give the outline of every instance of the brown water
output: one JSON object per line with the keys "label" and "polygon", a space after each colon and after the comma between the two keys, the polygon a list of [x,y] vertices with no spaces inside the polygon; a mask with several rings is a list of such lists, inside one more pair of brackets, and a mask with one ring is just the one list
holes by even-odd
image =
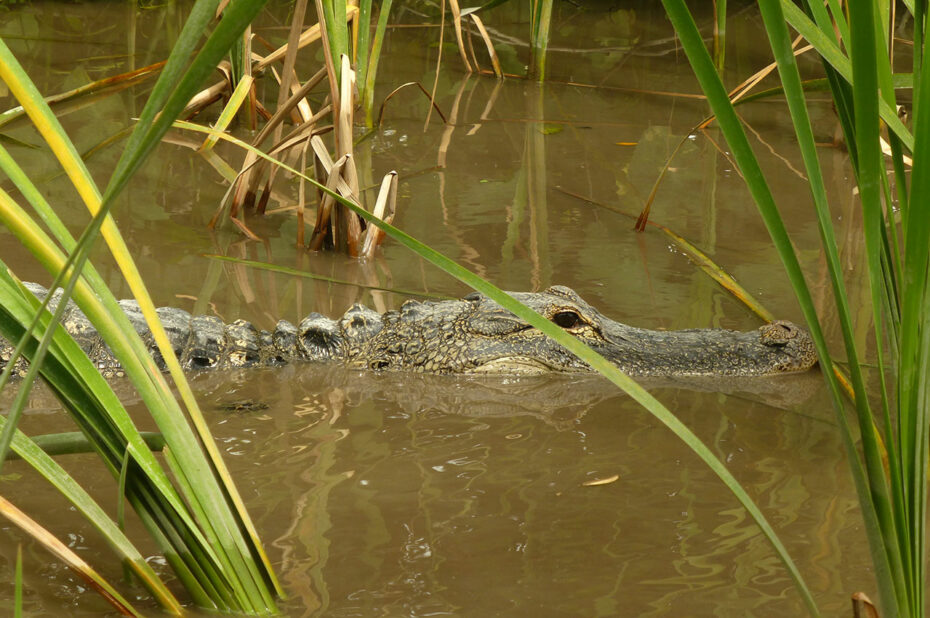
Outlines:
{"label": "brown water", "polygon": [[[194,386],[288,592],[287,615],[792,616],[803,612],[803,603],[771,548],[722,484],[656,420],[597,380],[566,377],[508,380],[360,374],[293,366],[284,370],[197,375]],[[608,3],[584,11],[562,2],[553,39],[550,82],[543,88],[521,80],[464,75],[454,48],[444,46],[436,100],[454,124],[445,127],[435,117],[424,131],[425,99],[409,90],[390,101],[383,126],[358,146],[359,168],[369,186],[392,168],[400,173],[397,225],[508,290],[538,290],[555,283],[569,285],[611,317],[639,326],[755,328],[759,321],[653,229],[636,235],[629,217],[637,215],[668,154],[706,113],[704,102],[689,96],[698,90],[661,14],[640,6],[622,11]],[[265,241],[248,243],[230,225],[212,233],[205,226],[227,188],[211,167],[186,148],[165,144],[122,196],[117,219],[156,301],[254,320],[264,326],[316,310],[335,317],[357,300],[381,309],[399,306],[403,296],[270,274],[205,258],[212,253],[272,262],[355,282],[458,296],[468,290],[389,240],[375,261],[364,265],[338,255],[308,255],[294,248],[296,223],[289,211],[247,221]],[[656,395],[719,456],[770,518],[827,615],[845,614],[850,592],[873,589],[857,504],[830,406],[813,377],[756,384],[726,395],[691,385],[656,385]],[[652,218],[698,245],[782,319],[801,318],[766,232],[714,129],[691,138],[674,160],[656,198]],[[45,94],[163,59],[185,10],[174,5],[152,8],[96,2],[88,5],[28,4],[5,13],[0,31]],[[784,105],[765,102],[741,107],[818,297],[823,279],[816,229]],[[4,467],[3,494],[51,528],[115,581],[120,570],[95,534],[23,465]],[[97,615],[108,607],[42,550],[25,540],[27,603],[32,615]],[[377,99],[406,80],[433,84],[436,28],[398,28],[387,38]],[[142,107],[146,84],[71,110],[61,118],[82,153],[123,128]],[[87,216],[47,152],[7,145],[76,230]],[[768,62],[755,48],[759,33],[756,15],[743,10],[731,18],[728,80],[732,86]],[[826,146],[821,150],[842,242],[858,233],[845,152]],[[70,456],[65,464],[104,498],[116,495],[115,483],[86,456]],[[48,280],[6,233],[0,230],[0,255],[23,279]],[[487,17],[494,36],[526,38],[528,27],[517,9],[503,8]],[[41,401],[23,423],[28,432],[61,431],[69,421]],[[9,582],[19,534],[4,524],[0,581]],[[828,103],[812,108],[819,141],[830,142],[837,127]],[[119,149],[107,146],[88,159],[93,173],[104,183]],[[259,34],[278,42],[287,7],[273,7]],[[297,184],[282,178],[269,209],[293,205]],[[526,48],[499,43],[506,70],[518,73]],[[396,15],[405,24],[430,23],[411,2]],[[27,127],[13,127],[4,134],[34,145],[40,141]],[[118,293],[127,293],[100,250],[102,268]],[[850,240],[844,250],[850,270],[858,263],[857,244]],[[13,585],[3,583],[0,598],[8,607]],[[588,486],[585,482],[615,477],[611,484]],[[259,409],[234,409],[251,400]]]}

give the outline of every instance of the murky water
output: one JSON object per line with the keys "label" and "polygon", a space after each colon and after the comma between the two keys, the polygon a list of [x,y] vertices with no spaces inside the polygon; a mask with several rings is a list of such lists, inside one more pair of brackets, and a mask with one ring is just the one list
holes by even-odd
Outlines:
{"label": "murky water", "polygon": [[[598,380],[567,377],[512,380],[379,375],[294,366],[283,370],[195,376],[195,387],[288,592],[287,615],[787,616],[801,613],[804,606],[771,548],[720,482],[656,420]],[[664,18],[652,9],[603,6],[581,10],[563,2],[553,38],[551,81],[543,88],[521,80],[464,75],[454,48],[444,46],[436,100],[453,124],[425,123],[426,99],[409,89],[388,103],[383,126],[358,146],[359,167],[367,186],[392,169],[400,173],[398,226],[509,290],[537,290],[556,283],[569,285],[611,317],[646,328],[755,327],[758,320],[653,229],[636,235],[631,226],[668,155],[707,112],[691,77]],[[396,307],[405,297],[230,266],[206,256],[217,254],[272,262],[362,284],[458,295],[468,290],[390,241],[373,263],[359,264],[341,256],[305,254],[295,248],[296,222],[289,211],[247,220],[264,242],[248,242],[229,225],[212,233],[205,227],[227,188],[213,169],[189,149],[166,143],[122,196],[117,219],[157,302],[270,324],[280,317],[295,321],[312,309],[337,316],[357,300],[381,309]],[[827,614],[846,613],[849,593],[872,586],[856,502],[831,409],[813,377],[750,385],[730,394],[701,390],[701,385],[656,385],[656,394],[724,461],[772,521]],[[718,134],[712,129],[686,140],[658,191],[651,217],[702,248],[780,318],[801,319],[769,239]],[[87,5],[29,4],[7,12],[0,31],[46,94],[162,59],[185,11],[176,5],[154,8],[98,3]],[[815,227],[784,107],[775,101],[740,107],[815,287],[823,281]],[[120,571],[91,531],[21,464],[4,467],[3,494],[37,516],[114,580]],[[29,609],[35,615],[98,614],[107,607],[40,549],[25,541]],[[398,28],[387,39],[377,100],[397,84],[415,80],[431,87],[437,51],[435,28]],[[123,128],[142,107],[146,84],[68,111],[61,119],[83,153]],[[7,145],[76,228],[86,219],[83,209],[47,153],[14,143]],[[754,14],[743,10],[730,20],[729,80],[732,86],[768,62],[753,50],[759,28]],[[844,152],[825,145],[822,154],[842,234],[857,232]],[[528,27],[514,8],[487,17],[507,72],[520,72],[527,50],[509,40],[526,38]],[[116,494],[114,483],[88,456],[70,456],[66,465],[103,496]],[[0,255],[23,279],[48,280],[1,230]],[[40,401],[23,424],[28,432],[59,431],[67,419]],[[0,581],[9,582],[18,534],[4,524]],[[837,127],[827,103],[812,108],[819,140],[829,143]],[[87,160],[102,183],[112,167],[118,148],[104,146]],[[297,184],[282,178],[269,210],[293,206]],[[277,42],[287,8],[276,7],[259,34]],[[413,2],[397,12],[408,25],[428,22]],[[27,144],[39,143],[28,127],[4,128],[3,133]],[[115,289],[126,293],[100,250],[101,263]],[[852,241],[845,252],[851,269],[859,259]],[[13,586],[3,582],[0,598],[9,605]]]}

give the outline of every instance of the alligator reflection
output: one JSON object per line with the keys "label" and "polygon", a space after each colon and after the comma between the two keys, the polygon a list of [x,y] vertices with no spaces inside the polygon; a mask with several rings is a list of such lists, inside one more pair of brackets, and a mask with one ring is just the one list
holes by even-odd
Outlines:
{"label": "alligator reflection", "polygon": [[[359,371],[340,366],[292,365],[278,368],[195,372],[189,376],[202,403],[219,410],[241,413],[251,413],[275,408],[283,386],[293,396],[299,393],[324,394],[327,399],[334,395],[352,405],[371,399],[391,401],[407,413],[448,414],[476,417],[534,416],[558,427],[566,427],[600,402],[626,396],[620,389],[602,377],[585,374],[551,374],[528,376],[441,375]],[[671,389],[721,393],[750,400],[778,409],[789,409],[807,401],[823,385],[818,371],[768,377],[710,377],[706,376],[637,378],[637,382],[651,391],[661,392]],[[38,389],[29,404],[33,411],[50,411],[59,408],[53,397],[46,389]],[[109,380],[120,399],[128,404],[139,401],[128,379],[117,378]],[[14,389],[7,389],[0,398],[4,405],[12,400]]]}
{"label": "alligator reflection", "polygon": [[[352,407],[366,400],[389,400],[408,414],[448,414],[472,417],[504,417],[531,415],[557,427],[566,428],[599,402],[627,396],[617,387],[602,377],[583,374],[553,374],[530,376],[442,376],[401,372],[376,373],[349,369],[339,366],[304,366],[296,365],[270,370],[245,370],[230,372],[204,372],[195,376],[195,383],[204,400],[214,402],[215,408],[243,412],[274,406],[272,402],[243,398],[237,385],[254,385],[266,382],[285,384],[292,395],[299,393],[326,393],[326,398],[332,398],[334,392]],[[779,376],[751,378],[701,377],[649,377],[636,380],[645,387],[658,392],[674,389],[721,393],[750,400],[778,409],[789,409],[805,402],[820,389],[822,382],[818,371]]]}

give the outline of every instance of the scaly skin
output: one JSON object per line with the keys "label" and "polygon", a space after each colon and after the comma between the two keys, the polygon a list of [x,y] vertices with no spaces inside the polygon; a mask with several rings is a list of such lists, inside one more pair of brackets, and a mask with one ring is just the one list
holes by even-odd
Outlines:
{"label": "scaly skin", "polygon": [[[282,365],[294,362],[330,362],[378,371],[391,370],[441,374],[531,374],[551,372],[590,372],[590,368],[550,339],[486,297],[475,292],[458,301],[406,301],[399,310],[381,314],[357,304],[336,322],[313,312],[297,326],[281,320],[272,332],[257,329],[243,319],[227,324],[212,316],[195,316],[176,308],[160,308],[159,315],[182,365],[188,369]],[[713,329],[658,331],[635,328],[606,318],[567,287],[554,286],[541,293],[511,293],[518,299],[595,349],[628,374],[638,376],[765,376],[810,369],[817,361],[810,334],[789,322],[776,322],[748,332]],[[108,375],[119,373],[119,366],[85,316],[72,303],[61,321],[100,369]],[[135,301],[119,302],[160,366],[164,365]],[[0,368],[8,360],[11,347],[0,339]],[[48,292],[38,284],[26,284],[41,300]]]}

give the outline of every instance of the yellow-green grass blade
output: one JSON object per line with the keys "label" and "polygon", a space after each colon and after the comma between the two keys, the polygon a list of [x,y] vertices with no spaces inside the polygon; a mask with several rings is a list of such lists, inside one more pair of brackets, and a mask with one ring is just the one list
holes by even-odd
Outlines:
{"label": "yellow-green grass blade", "polygon": [[[6,194],[0,191],[0,220],[51,273],[62,269],[66,257],[55,247],[51,241]],[[129,344],[129,332],[134,332],[130,324],[116,321],[115,317],[125,317],[117,304],[112,307],[105,306],[98,296],[99,289],[92,289],[82,282],[76,288],[75,299],[88,317],[104,328],[101,333],[115,331],[118,335],[107,342],[116,350],[124,350]],[[147,472],[156,480],[164,481],[163,489],[167,497],[174,493],[166,476],[141,440],[129,416],[123,411],[119,414],[113,414],[110,419],[119,429],[127,440],[135,441],[132,446],[139,451],[135,456],[138,464],[152,467]],[[122,406],[98,371],[89,363],[83,370],[85,383],[95,390],[95,395],[102,398],[108,409],[121,410]],[[180,511],[184,511],[182,503],[178,501],[175,506]],[[11,296],[4,295],[4,303],[11,302]],[[104,315],[111,321],[95,319]]]}
{"label": "yellow-green grass blade", "polygon": [[[850,39],[849,44],[853,75],[852,99],[854,108],[855,143],[849,144],[857,153],[857,179],[862,207],[866,252],[872,298],[873,319],[877,332],[885,316],[883,290],[887,288],[889,261],[882,258],[887,246],[881,185],[886,181],[884,160],[880,146],[880,128],[878,103],[885,103],[884,99],[877,99],[875,93],[880,91],[880,67],[883,62],[878,58],[881,47],[876,31],[876,6],[870,3],[849,6]],[[907,480],[900,478],[900,473],[907,474],[908,446],[907,433],[900,433],[897,442],[891,435],[886,442],[890,461],[901,456],[906,464],[891,476],[892,495],[890,499],[882,492],[887,483],[879,454],[870,450],[869,432],[863,429],[864,454],[874,503],[884,530],[882,540],[891,559],[896,608],[892,608],[885,589],[881,599],[885,613],[895,611],[894,615],[916,615],[924,611],[914,604],[915,593],[912,584],[912,548],[905,538],[911,530],[902,500],[906,501]],[[917,358],[909,358],[909,350],[916,350],[907,338],[918,335],[916,331],[920,318],[909,312],[908,295],[908,268],[912,265],[911,258],[916,257],[908,243],[910,231],[906,212],[901,226],[906,241],[899,340],[900,344],[898,383],[898,425],[902,429],[910,426],[907,410],[910,396],[908,389],[917,387],[916,382],[910,382]],[[926,251],[923,251],[924,270],[919,283],[921,291],[926,289]],[[860,428],[869,421],[860,414]],[[920,174],[915,173],[913,179],[917,185]],[[927,241],[923,230],[917,233]]]}
{"label": "yellow-green grass blade", "polygon": [[[76,244],[59,219],[18,166],[6,155],[5,151],[0,151],[0,166],[8,175],[41,216],[50,229],[55,233],[58,240],[68,251],[72,251]],[[103,299],[108,311],[121,317],[121,310],[107,290],[105,285],[91,265],[86,270],[85,275],[92,283],[97,295]],[[28,218],[15,204],[4,195],[0,195],[0,205],[5,205],[5,216],[11,220],[25,222]],[[155,472],[159,474],[154,480],[161,484],[161,492],[169,492],[170,501],[176,501],[174,505],[180,512],[185,512],[178,498],[174,497],[172,488],[166,477],[160,474],[160,467],[154,467],[149,473]],[[115,405],[111,402],[106,409],[115,410],[120,406],[117,400]],[[100,378],[91,367],[91,374],[88,379]],[[144,348],[140,353],[148,357]],[[124,324],[121,328],[132,328]],[[149,461],[147,465],[151,466],[154,462]],[[185,525],[192,525],[191,520]],[[36,238],[40,237],[33,233]]]}
{"label": "yellow-green grass blade", "polygon": [[[165,106],[148,114],[152,120],[148,125],[141,121],[117,167],[103,202],[56,121],[41,103],[41,99],[7,50],[0,58],[13,68],[12,75],[3,76],[16,80],[15,93],[66,169],[91,211],[105,213],[108,201],[124,186],[129,174],[137,169],[145,155],[154,147],[170,123],[241,30],[254,16],[263,3],[240,0],[229,5],[222,19],[190,68],[178,79],[173,53],[155,88]],[[221,495],[211,495],[208,487],[206,496],[188,496],[192,507],[199,512],[202,525],[217,547],[224,550],[218,555],[227,565],[231,564],[240,575],[238,582],[245,587],[247,601],[257,612],[274,604],[265,587],[269,582],[280,595],[281,589],[274,576],[267,558],[257,545],[257,538],[254,534],[249,545],[237,533],[240,524],[231,517],[225,506],[226,499]],[[163,347],[167,341],[150,301],[132,264],[125,247],[111,223],[95,218],[94,224],[102,225],[104,235],[121,266],[128,270],[127,279],[151,325],[156,341]],[[164,354],[175,378],[182,386],[182,393],[188,406],[197,409],[189,389],[184,388],[184,379],[169,348]],[[235,491],[212,442],[208,437],[204,442],[225,484],[225,493],[235,495]],[[199,487],[208,480],[209,470],[188,461],[182,470],[175,470],[178,475],[193,473],[198,482],[189,485]],[[260,570],[250,559],[242,560],[254,547],[263,566]],[[190,441],[187,448],[180,448],[178,457],[182,460],[190,459],[191,447],[196,448],[195,442]],[[209,435],[205,425],[194,414],[195,424],[202,435]],[[167,392],[161,384],[153,393],[169,404],[163,393]],[[199,1],[193,13],[203,18],[208,12],[196,9],[207,4]],[[223,547],[223,540],[229,533],[233,533],[232,546]],[[151,102],[141,116],[144,121],[152,106]],[[143,371],[137,379],[146,380]],[[160,377],[148,381],[162,382]],[[240,517],[247,517],[242,509]],[[146,360],[137,358],[142,365]]]}
{"label": "yellow-green grass blade", "polygon": [[[930,302],[926,270],[930,267],[930,251],[926,245],[930,240],[930,213],[927,208],[930,190],[930,104],[926,88],[930,82],[930,68],[924,47],[913,51],[920,59],[915,65],[915,81],[914,130],[916,138],[910,190],[910,207],[901,219],[904,232],[903,270],[901,277],[901,330],[898,338],[900,349],[898,360],[898,437],[900,449],[902,493],[907,536],[902,540],[907,548],[908,586],[915,614],[926,607],[927,515],[927,469],[930,395]],[[923,14],[923,19],[915,27],[915,42],[926,46],[925,5],[919,3],[918,15]]]}
{"label": "yellow-green grass blade", "polygon": [[[155,147],[174,119],[236,38],[251,21],[264,3],[260,0],[240,0],[226,6],[222,18],[188,70],[179,77],[166,66],[163,74],[165,90],[147,104],[139,123],[104,195],[104,206],[116,195],[147,154]],[[241,501],[198,409],[196,403],[160,324],[155,317],[154,307],[140,284],[132,288],[168,365],[169,371],[177,384],[206,450],[230,500],[238,505]],[[254,594],[261,597],[260,605],[273,608],[273,600],[266,590],[266,585],[271,585],[278,595],[284,595],[255,533],[251,535],[251,545],[245,545],[240,542],[241,537],[235,533],[234,541],[238,549],[231,554],[237,569],[249,575],[242,580]],[[241,524],[249,531],[255,531],[244,508],[238,509],[240,522],[234,521],[225,510],[224,502],[215,496],[204,505],[211,513],[204,525],[215,523],[230,532],[237,532]],[[239,554],[248,555],[254,549],[262,564],[262,569],[256,569],[253,562],[239,560]],[[187,456],[182,452],[177,455],[182,459]],[[161,78],[156,88],[163,83]]]}
{"label": "yellow-green grass blade", "polygon": [[[112,415],[112,421],[118,424],[121,432],[128,441],[133,455],[157,487],[162,499],[168,500],[177,516],[184,522],[185,534],[195,545],[192,549],[196,555],[205,555],[211,564],[219,564],[223,559],[213,551],[220,548],[218,543],[203,537],[199,527],[187,514],[187,510],[158,464],[151,456],[127,415]],[[110,294],[106,289],[93,291],[81,282],[75,289],[75,299],[84,312],[93,322],[110,347],[125,360],[124,369],[129,373],[139,370],[133,358],[131,343],[135,339],[148,362],[153,363],[129,323],[121,323],[125,316],[113,300],[115,308],[105,309],[98,295]],[[58,272],[66,260],[30,220],[15,211],[15,205],[0,199],[0,218],[51,272]],[[149,406],[157,425],[162,428],[168,441],[193,453],[197,445],[179,414],[172,414],[157,400]],[[89,367],[82,378],[90,383],[99,382],[98,387],[103,396],[112,398],[102,409],[111,411],[122,409],[98,372],[88,363]],[[226,585],[224,576],[219,579],[220,588]],[[139,393],[145,393],[150,385],[144,384]],[[154,364],[149,368],[160,379]]]}
{"label": "yellow-green grass blade", "polygon": [[134,616],[141,618],[142,616],[115,588],[68,547],[44,528],[2,496],[0,496],[0,515],[2,515],[36,540],[73,570],[77,574],[87,581],[90,586],[102,596],[122,614]]}
{"label": "yellow-green grass blade", "polygon": [[[360,57],[357,64],[359,68],[358,82],[364,84],[361,96],[361,103],[367,127],[373,126],[373,104],[375,83],[389,15],[393,0],[383,0],[379,9],[379,18],[371,45],[370,58]],[[362,72],[362,67],[368,67]]]}
{"label": "yellow-green grass blade", "polygon": [[[816,614],[813,598],[799,571],[775,532],[764,516],[735,478],[698,437],[647,391],[603,357],[536,312],[522,304],[495,286],[397,228],[385,222],[295,169],[276,161],[235,137],[223,134],[221,138],[235,144],[304,179],[333,197],[371,224],[380,228],[388,235],[421,257],[475,290],[485,294],[503,307],[550,337],[622,389],[667,427],[693,451],[721,480],[747,511],[776,551],[812,612]],[[176,127],[210,134],[211,129],[187,122],[176,121]]]}
{"label": "yellow-green grass blade", "polygon": [[[827,378],[838,419],[848,435],[838,382],[833,377],[832,364],[812,299],[795,253],[760,167],[744,133],[689,11],[680,0],[662,0],[696,75],[717,119],[718,124],[725,135],[732,154],[738,165],[776,247],[797,295],[817,348],[824,374]],[[884,503],[864,505],[865,518],[872,534],[879,533],[881,522],[887,522],[887,488],[883,489]],[[859,465],[851,437],[845,440],[860,495],[868,495],[866,478]],[[876,567],[887,566],[887,558],[879,554],[880,560]],[[863,395],[860,405],[868,405]]]}
{"label": "yellow-green grass blade", "polygon": [[[104,458],[104,462],[112,471],[127,448],[145,474],[132,488],[138,492],[134,496],[134,505],[138,505],[140,499],[147,500],[156,511],[165,511],[168,525],[178,526],[171,521],[180,519],[180,525],[188,531],[174,537],[190,539],[185,543],[194,545],[194,553],[203,554],[202,546],[206,545],[195,524],[187,515],[183,503],[175,494],[167,478],[144,444],[136,438],[137,433],[125,411],[97,370],[73,341],[61,331],[58,335],[62,337],[52,349],[52,356],[42,366],[44,376],[73,417]],[[10,311],[18,307],[18,318],[21,325],[27,324],[38,307],[38,301],[27,292],[8,285],[3,296],[5,310]],[[165,547],[166,555],[176,550],[185,555],[192,553],[181,547]],[[13,304],[17,298],[24,298],[27,306]],[[10,341],[22,334],[21,330],[9,336]],[[154,521],[143,512],[139,512],[145,521]],[[142,482],[155,483],[151,489]],[[55,357],[60,347],[63,355]],[[154,498],[153,489],[161,495]],[[51,371],[57,367],[62,370]]]}
{"label": "yellow-green grass blade", "polygon": [[[214,126],[219,131],[225,131],[234,118],[246,97],[247,97],[254,81],[252,75],[245,75],[239,82],[220,114]],[[212,136],[208,136],[199,150],[203,153],[213,149],[218,139]]]}
{"label": "yellow-green grass blade", "polygon": [[[366,78],[369,53],[371,45],[371,30],[372,0],[359,0],[359,12],[353,26],[355,33],[355,46],[352,61],[355,69],[360,92],[359,98],[363,101],[366,97],[364,90],[368,87]],[[390,5],[390,0],[386,1]],[[384,11],[383,6],[380,10]]]}
{"label": "yellow-green grass blade", "polygon": [[[771,312],[766,308],[730,274],[696,246],[686,239],[666,226],[650,220],[645,223],[658,229],[672,240],[688,257],[691,261],[733,296],[763,320],[771,323],[775,319]],[[632,219],[638,218],[625,212],[621,209],[561,188],[556,188],[561,192],[589,203]]]}
{"label": "yellow-green grass blade", "polygon": [[332,60],[336,79],[336,83],[341,83],[341,64],[338,59],[344,54],[351,57],[352,51],[349,46],[348,28],[346,19],[347,11],[346,0],[322,0],[323,15],[319,16],[321,28],[325,29],[325,38],[329,43],[329,53]]}
{"label": "yellow-green grass blade", "polygon": [[747,290],[722,268],[714,262],[703,252],[684,238],[680,236],[665,226],[654,224],[684,251],[694,263],[725,289],[762,319],[768,322],[774,321],[774,316]]}

